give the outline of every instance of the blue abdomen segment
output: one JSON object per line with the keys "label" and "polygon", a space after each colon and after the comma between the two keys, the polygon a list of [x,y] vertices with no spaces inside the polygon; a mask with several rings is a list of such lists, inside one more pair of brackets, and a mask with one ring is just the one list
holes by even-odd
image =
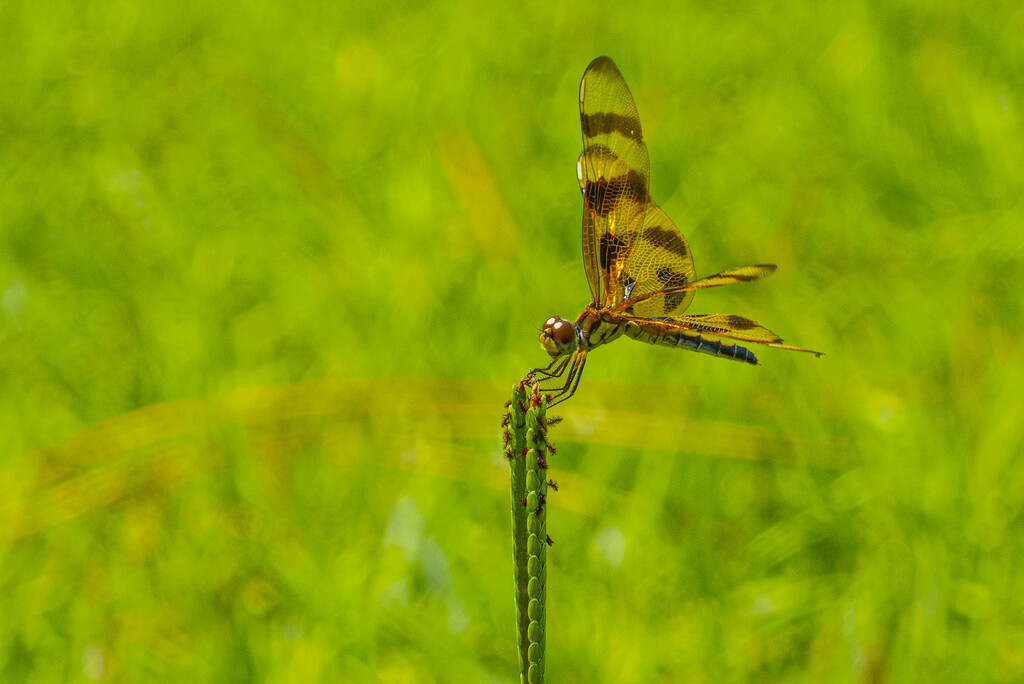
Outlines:
{"label": "blue abdomen segment", "polygon": [[679,332],[668,338],[673,346],[679,347],[720,357],[732,359],[754,365],[759,365],[757,358],[747,349],[738,345],[724,342],[714,339],[705,338],[698,334]]}

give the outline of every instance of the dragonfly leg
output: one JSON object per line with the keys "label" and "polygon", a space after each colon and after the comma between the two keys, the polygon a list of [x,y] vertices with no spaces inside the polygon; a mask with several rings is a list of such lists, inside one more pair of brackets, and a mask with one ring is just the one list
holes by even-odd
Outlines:
{"label": "dragonfly leg", "polygon": [[543,379],[547,379],[561,376],[564,371],[567,364],[572,357],[571,356],[555,357],[548,366],[542,369],[540,368],[533,369],[527,374],[532,377],[539,375],[543,376]]}
{"label": "dragonfly leg", "polygon": [[578,352],[572,356],[572,363],[569,367],[569,372],[564,383],[561,387],[548,390],[541,388],[540,392],[554,391],[549,400],[548,407],[556,405],[571,397],[575,393],[582,375],[582,373],[586,358],[586,352]]}

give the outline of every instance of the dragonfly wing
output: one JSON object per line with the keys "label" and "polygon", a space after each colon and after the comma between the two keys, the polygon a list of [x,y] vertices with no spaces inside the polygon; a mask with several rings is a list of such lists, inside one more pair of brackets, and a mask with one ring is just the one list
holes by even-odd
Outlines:
{"label": "dragonfly wing", "polygon": [[584,201],[583,232],[583,254],[586,272],[594,303],[601,307],[623,301],[624,272],[632,247],[643,228],[648,205],[649,158],[634,100],[619,70],[609,57],[598,57],[588,67],[580,84],[580,115],[584,149],[577,164],[577,175]]}
{"label": "dragonfly wing", "polygon": [[627,311],[637,316],[652,317],[680,314],[690,305],[694,295],[693,289],[687,288],[661,293],[668,288],[680,288],[695,283],[696,274],[690,249],[685,239],[673,222],[652,199],[649,203],[642,230],[634,236],[622,276],[622,301],[651,295]]}
{"label": "dragonfly wing", "polygon": [[622,317],[627,324],[626,334],[632,338],[656,344],[672,344],[668,341],[662,342],[654,338],[669,337],[676,335],[698,335],[704,338],[723,338],[759,344],[770,347],[810,353],[820,357],[820,352],[783,344],[783,339],[773,332],[751,320],[740,316],[728,314],[701,314],[659,318],[639,318],[631,316]]}

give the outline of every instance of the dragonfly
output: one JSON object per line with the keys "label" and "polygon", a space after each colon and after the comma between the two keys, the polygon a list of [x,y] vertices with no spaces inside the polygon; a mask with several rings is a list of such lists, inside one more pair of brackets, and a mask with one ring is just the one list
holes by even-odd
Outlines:
{"label": "dragonfly", "polygon": [[589,352],[624,335],[651,344],[674,347],[759,366],[758,358],[745,347],[722,340],[734,340],[822,356],[820,352],[783,344],[779,336],[750,319],[730,314],[683,315],[698,289],[750,282],[772,274],[777,266],[767,264],[738,267],[697,279],[689,244],[673,222],[649,195],[649,157],[634,99],[619,69],[609,57],[603,56],[592,61],[584,73],[579,90],[580,116],[584,148],[577,162],[577,176],[584,203],[582,230],[583,260],[592,300],[572,323],[557,316],[549,318],[541,327],[540,344],[552,359],[548,367],[532,369],[529,375],[547,386],[549,407],[570,398],[578,387]]}

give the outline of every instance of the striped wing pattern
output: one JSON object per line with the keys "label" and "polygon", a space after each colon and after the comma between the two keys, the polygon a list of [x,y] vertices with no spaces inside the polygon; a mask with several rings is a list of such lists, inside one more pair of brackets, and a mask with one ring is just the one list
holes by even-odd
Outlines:
{"label": "striped wing pattern", "polygon": [[[649,204],[642,232],[635,237],[626,266],[623,281],[623,293],[626,300],[652,295],[670,288],[681,288],[695,282],[696,274],[688,244],[671,219],[651,200]],[[661,316],[685,312],[694,297],[694,288],[685,288],[649,297],[633,307],[633,313],[642,316]]]}

